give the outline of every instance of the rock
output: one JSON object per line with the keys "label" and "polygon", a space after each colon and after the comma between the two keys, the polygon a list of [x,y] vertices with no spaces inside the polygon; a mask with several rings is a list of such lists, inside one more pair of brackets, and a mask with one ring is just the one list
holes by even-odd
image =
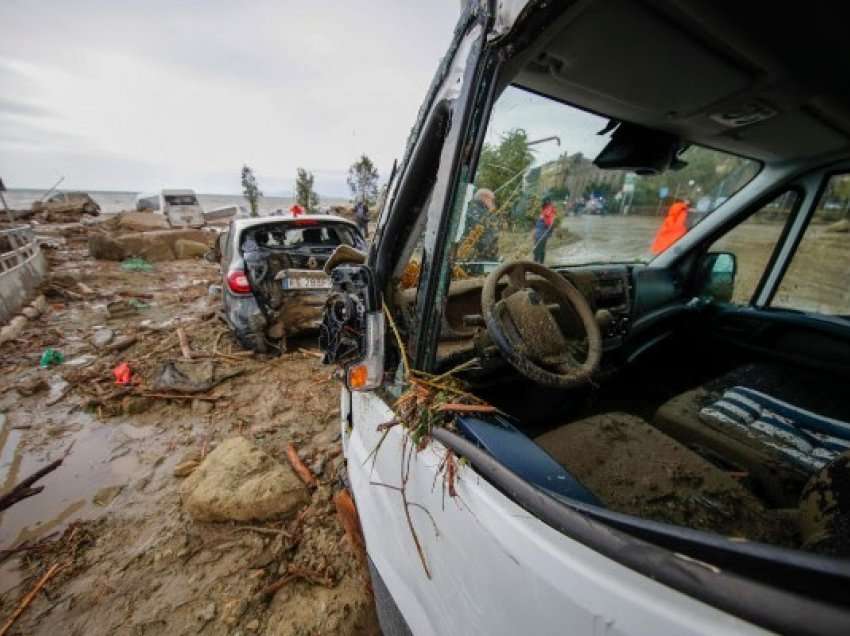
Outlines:
{"label": "rock", "polygon": [[95,495],[92,500],[95,505],[103,507],[107,506],[118,496],[125,486],[121,485],[122,486],[111,486],[100,489]]}
{"label": "rock", "polygon": [[0,344],[9,341],[14,340],[19,337],[23,330],[26,326],[28,321],[24,316],[15,316],[7,325],[0,330]]}
{"label": "rock", "polygon": [[40,295],[30,304],[41,313],[46,313],[48,306],[46,299],[43,295]]}
{"label": "rock", "polygon": [[225,624],[231,626],[236,625],[248,606],[248,599],[243,597],[244,598],[232,598],[225,601],[222,605],[220,620]]}
{"label": "rock", "polygon": [[128,232],[142,232],[158,230],[165,230],[169,229],[169,225],[164,215],[147,212],[123,212],[118,219],[118,228],[123,231]]}
{"label": "rock", "polygon": [[96,330],[92,338],[92,343],[95,348],[99,349],[104,347],[112,341],[114,337],[114,330],[107,328],[102,328],[97,330]]}
{"label": "rock", "polygon": [[176,465],[173,471],[173,475],[176,477],[181,478],[187,477],[198,467],[199,463],[197,460],[187,460]]}
{"label": "rock", "polygon": [[37,309],[31,306],[27,306],[22,309],[21,312],[28,320],[33,320],[39,317],[40,313]]}
{"label": "rock", "polygon": [[174,254],[176,259],[202,258],[208,249],[209,249],[206,244],[190,240],[180,239],[174,242]]}
{"label": "rock", "polygon": [[253,619],[245,625],[245,629],[249,631],[254,632],[259,631],[260,623],[258,619]]}
{"label": "rock", "polygon": [[197,620],[203,623],[206,623],[214,619],[216,612],[216,607],[215,603],[211,602],[198,609],[195,615]]}
{"label": "rock", "polygon": [[181,488],[184,507],[196,521],[261,520],[287,515],[308,500],[307,490],[289,466],[282,465],[244,438],[236,436],[221,443],[186,480]]}
{"label": "rock", "polygon": [[151,262],[174,260],[175,256],[175,246],[177,241],[188,241],[211,245],[215,237],[214,233],[200,230],[184,229],[172,229],[126,234],[118,237],[116,241],[122,246],[129,255],[142,257]]}
{"label": "rock", "polygon": [[90,236],[88,241],[89,253],[91,257],[97,260],[102,260],[123,261],[128,255],[125,247],[120,244],[116,241],[104,235],[95,234]]}

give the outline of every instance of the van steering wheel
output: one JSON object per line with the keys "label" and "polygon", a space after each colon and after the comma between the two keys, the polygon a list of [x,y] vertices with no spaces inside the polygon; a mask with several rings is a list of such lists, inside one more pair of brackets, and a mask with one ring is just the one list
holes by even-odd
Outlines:
{"label": "van steering wheel", "polygon": [[[482,289],[482,313],[489,335],[507,361],[519,372],[533,381],[543,385],[562,388],[573,387],[589,382],[599,365],[602,347],[600,331],[591,307],[584,295],[564,277],[546,266],[531,261],[516,261],[503,264],[489,274]],[[566,334],[544,299],[543,290],[556,298],[560,311],[568,311],[570,307],[578,317],[584,332],[583,337]],[[586,341],[586,355],[583,363],[576,360],[572,353]],[[497,301],[498,283],[506,276],[510,282]],[[533,274],[540,278],[529,278],[527,274]]]}

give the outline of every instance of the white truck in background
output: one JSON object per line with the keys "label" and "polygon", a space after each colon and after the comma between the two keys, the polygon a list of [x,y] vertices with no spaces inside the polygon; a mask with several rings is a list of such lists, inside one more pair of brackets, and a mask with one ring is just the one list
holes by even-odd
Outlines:
{"label": "white truck in background", "polygon": [[172,227],[202,227],[205,223],[203,210],[194,191],[190,189],[163,189],[157,194],[141,194],[136,197],[136,211],[150,211],[156,213],[163,214]]}

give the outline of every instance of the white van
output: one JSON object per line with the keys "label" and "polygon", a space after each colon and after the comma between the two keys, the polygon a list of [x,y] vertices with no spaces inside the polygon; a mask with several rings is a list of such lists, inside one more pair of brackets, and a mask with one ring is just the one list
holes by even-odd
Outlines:
{"label": "white van", "polygon": [[163,189],[159,194],[140,194],[136,200],[136,211],[151,211],[165,215],[170,225],[174,227],[185,226],[199,227],[205,224],[203,211],[193,190],[187,189],[179,189],[167,190]]}

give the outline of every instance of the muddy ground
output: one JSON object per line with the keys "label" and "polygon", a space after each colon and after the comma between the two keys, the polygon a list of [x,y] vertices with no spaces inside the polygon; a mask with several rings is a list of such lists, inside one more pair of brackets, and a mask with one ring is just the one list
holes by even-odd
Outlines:
{"label": "muddy ground", "polygon": [[[46,489],[0,513],[0,625],[10,617],[22,598],[53,565],[59,569],[11,628],[10,634],[356,634],[377,632],[368,578],[341,525],[332,498],[339,485],[338,388],[329,368],[321,366],[312,337],[291,344],[289,355],[265,359],[240,350],[214,312],[219,300],[208,288],[218,281],[218,267],[201,260],[156,263],[153,272],[126,272],[118,262],[93,261],[86,253],[86,230],[79,224],[43,227],[50,244],[51,275],[43,288],[51,309],[28,325],[19,339],[0,345],[0,484],[3,492],[54,459],[65,458],[61,466],[37,483]],[[227,438],[242,435],[286,466],[286,448],[291,442],[320,481],[296,514],[265,522],[197,523],[183,509],[180,492],[183,475]],[[150,388],[161,363],[182,358],[177,327],[186,332],[192,355],[215,363],[217,374],[241,373],[194,398],[169,398]],[[104,327],[113,331],[112,343],[131,335],[137,340],[123,351],[109,351],[92,345],[93,334]],[[135,383],[128,388],[116,385],[112,370],[123,361],[129,363]],[[48,346],[62,352],[65,363],[40,370],[39,359]]]}

